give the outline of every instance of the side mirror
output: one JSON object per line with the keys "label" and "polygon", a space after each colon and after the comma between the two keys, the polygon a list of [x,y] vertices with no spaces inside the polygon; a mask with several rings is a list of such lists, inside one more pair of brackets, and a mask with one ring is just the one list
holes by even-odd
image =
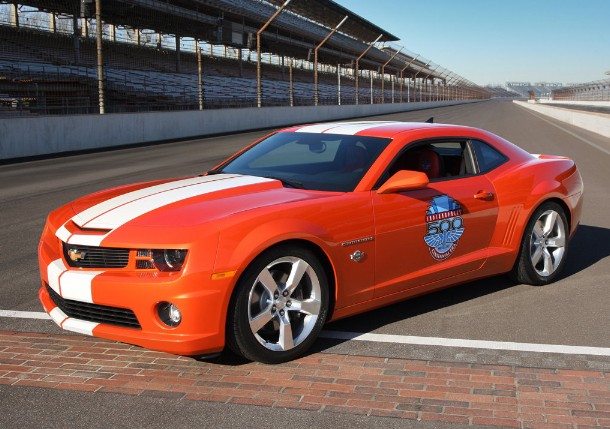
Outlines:
{"label": "side mirror", "polygon": [[378,194],[387,194],[416,189],[425,188],[429,183],[428,177],[425,173],[416,171],[406,170],[400,170],[387,180],[377,191]]}

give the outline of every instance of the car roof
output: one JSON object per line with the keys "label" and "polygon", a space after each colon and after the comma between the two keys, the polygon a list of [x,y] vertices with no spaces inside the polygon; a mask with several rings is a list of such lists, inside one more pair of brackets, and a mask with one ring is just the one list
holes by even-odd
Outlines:
{"label": "car roof", "polygon": [[331,122],[296,126],[280,130],[284,132],[297,132],[346,135],[355,135],[392,138],[399,134],[410,131],[426,129],[453,128],[466,129],[469,127],[465,127],[443,124],[438,124],[419,122],[378,121],[358,121],[354,122]]}

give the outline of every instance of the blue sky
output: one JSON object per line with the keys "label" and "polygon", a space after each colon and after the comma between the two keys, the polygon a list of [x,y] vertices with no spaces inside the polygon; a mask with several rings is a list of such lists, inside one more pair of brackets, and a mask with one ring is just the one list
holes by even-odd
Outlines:
{"label": "blue sky", "polygon": [[578,83],[610,78],[604,74],[610,70],[610,0],[360,0],[334,0],[340,4],[402,39],[396,43],[441,65],[480,85],[510,81]]}

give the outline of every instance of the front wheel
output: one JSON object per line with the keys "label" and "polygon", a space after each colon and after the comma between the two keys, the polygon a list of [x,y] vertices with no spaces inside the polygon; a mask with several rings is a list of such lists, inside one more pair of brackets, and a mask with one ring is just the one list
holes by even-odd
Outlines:
{"label": "front wheel", "polygon": [[557,277],[564,265],[567,253],[569,236],[567,219],[563,208],[555,202],[545,202],[534,213],[530,219],[526,228],[521,245],[519,255],[512,272],[513,279],[521,283],[536,285],[544,285],[552,282]]}
{"label": "front wheel", "polygon": [[239,281],[232,302],[227,323],[227,337],[229,348],[248,359],[265,363],[279,363],[294,359],[306,351],[316,339],[326,319],[328,308],[328,281],[324,268],[315,255],[306,249],[282,246],[270,250],[262,254],[248,267]]}

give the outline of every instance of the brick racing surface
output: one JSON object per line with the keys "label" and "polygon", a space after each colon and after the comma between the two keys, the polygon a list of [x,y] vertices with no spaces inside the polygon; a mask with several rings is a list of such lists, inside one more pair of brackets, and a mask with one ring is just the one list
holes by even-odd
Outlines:
{"label": "brick racing surface", "polygon": [[432,420],[467,424],[515,427],[556,428],[610,427],[610,372],[603,371],[521,367],[516,365],[491,365],[318,353],[287,363],[274,366],[248,362],[198,361],[190,358],[150,351],[137,347],[89,337],[0,331],[0,384],[171,398],[179,400],[206,401],[309,410],[313,412],[361,414],[416,420]]}

